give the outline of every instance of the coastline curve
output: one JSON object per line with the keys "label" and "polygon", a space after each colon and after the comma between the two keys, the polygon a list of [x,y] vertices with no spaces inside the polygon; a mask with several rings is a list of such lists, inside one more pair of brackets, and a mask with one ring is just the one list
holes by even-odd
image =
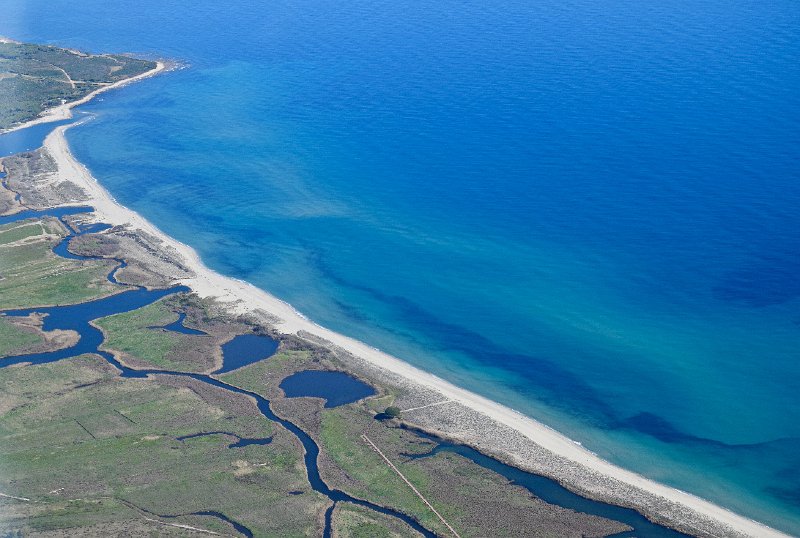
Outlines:
{"label": "coastline curve", "polygon": [[[467,390],[359,341],[321,326],[294,309],[291,305],[243,280],[227,277],[207,267],[193,248],[169,236],[139,214],[117,202],[111,195],[71,153],[64,133],[76,123],[56,127],[45,139],[44,148],[55,160],[60,178],[77,183],[89,196],[88,203],[94,206],[99,219],[114,225],[127,225],[155,236],[181,256],[194,275],[177,281],[203,297],[214,297],[238,313],[262,313],[272,319],[280,332],[313,338],[382,372],[386,375],[440,394],[445,399],[451,400],[474,417],[478,416],[484,423],[484,429],[468,433],[439,430],[444,434],[511,461],[515,466],[548,476],[585,496],[624,506],[634,507],[650,518],[675,528],[711,536],[785,537],[789,535],[731,511],[692,494],[662,484],[608,462],[555,430],[517,411]],[[511,449],[494,446],[484,433],[500,429],[511,433],[526,446],[513,445]],[[102,89],[67,107],[59,113],[71,114],[71,108],[87,101],[100,92],[153,75],[165,69],[165,64],[159,61],[156,69]],[[23,126],[50,121],[42,117]]]}

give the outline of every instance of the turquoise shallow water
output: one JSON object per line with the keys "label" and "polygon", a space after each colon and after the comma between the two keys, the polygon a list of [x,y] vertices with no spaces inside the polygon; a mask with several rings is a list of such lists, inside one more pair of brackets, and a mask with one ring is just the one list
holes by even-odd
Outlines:
{"label": "turquoise shallow water", "polygon": [[210,2],[170,3],[143,1],[135,11],[92,0],[74,6],[65,2],[10,1],[5,33],[15,38],[104,51],[128,51],[180,59],[189,67],[116,92],[82,108],[97,117],[68,134],[75,151],[117,198],[200,252],[210,266],[268,289],[317,321],[360,339],[553,425],[606,458],[792,532],[800,534],[800,273],[798,46],[798,11],[791,2],[609,2],[503,2],[489,7],[456,2],[351,2],[344,6],[317,2],[231,3],[223,11]]}

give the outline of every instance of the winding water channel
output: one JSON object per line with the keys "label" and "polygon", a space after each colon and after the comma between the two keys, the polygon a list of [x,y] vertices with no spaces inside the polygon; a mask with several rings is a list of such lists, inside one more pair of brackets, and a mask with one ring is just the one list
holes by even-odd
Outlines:
{"label": "winding water channel", "polygon": [[[274,414],[267,399],[255,393],[231,385],[207,375],[155,369],[133,369],[121,364],[111,353],[98,349],[103,341],[102,332],[90,324],[92,320],[141,308],[171,294],[188,291],[186,286],[176,286],[168,289],[150,290],[138,287],[107,297],[75,305],[31,308],[5,311],[6,316],[27,316],[33,313],[45,314],[43,325],[45,331],[57,329],[77,331],[80,336],[79,342],[68,348],[49,352],[12,356],[0,359],[0,368],[22,363],[43,364],[87,353],[98,354],[119,370],[122,378],[144,378],[151,375],[169,375],[190,378],[227,391],[248,396],[254,399],[260,412],[266,419],[279,423],[297,437],[303,445],[305,453],[304,458],[307,476],[312,489],[329,498],[335,504],[339,502],[349,502],[401,520],[428,538],[435,538],[436,535],[405,514],[370,502],[355,498],[339,490],[330,488],[321,478],[317,463],[319,448],[316,443],[308,434],[293,423]],[[55,216],[59,218],[93,210],[87,206],[37,212],[26,212],[26,216],[0,217],[0,225],[33,217]],[[66,250],[66,245],[74,236],[81,235],[96,228],[88,227],[71,233],[54,248],[55,252],[68,252],[70,258],[87,260],[96,258],[76,255]],[[324,536],[331,536],[330,515],[332,508],[326,513]],[[117,260],[118,264],[107,276],[115,284],[114,273],[123,266],[124,260]],[[252,535],[248,529],[245,535]],[[214,514],[209,510],[205,515]],[[237,523],[238,528],[246,528]]]}
{"label": "winding water channel", "polygon": [[[298,438],[305,450],[304,459],[307,477],[312,489],[330,499],[332,504],[325,514],[324,538],[331,537],[331,517],[337,502],[348,502],[403,521],[427,538],[437,536],[406,514],[351,496],[340,490],[329,487],[321,477],[317,462],[320,450],[317,444],[307,433],[292,422],[276,415],[271,409],[269,400],[253,392],[236,387],[208,375],[156,369],[133,369],[121,364],[111,353],[98,349],[104,340],[102,332],[90,324],[92,320],[141,308],[171,294],[189,291],[188,287],[176,286],[168,289],[150,290],[141,287],[125,286],[120,293],[76,305],[41,307],[4,311],[7,316],[26,316],[32,313],[46,314],[42,325],[45,331],[56,329],[76,331],[81,337],[73,347],[50,352],[11,356],[0,359],[0,369],[16,364],[44,364],[87,353],[98,354],[120,371],[123,378],[142,378],[153,375],[169,375],[193,379],[233,393],[249,396],[255,401],[260,412],[265,419],[277,422]],[[440,439],[428,436],[437,445],[429,454],[408,456],[412,458],[428,457],[442,451],[455,452],[525,488],[544,501],[581,512],[607,517],[627,524],[635,530],[615,535],[620,538],[627,537],[676,538],[688,536],[671,529],[654,524],[635,511],[584,498],[567,490],[551,479],[525,472],[488,457],[466,446],[448,444]],[[55,208],[43,211],[25,211],[12,216],[0,217],[0,225],[31,218],[50,216],[62,219],[68,215],[90,212],[93,208],[83,206]],[[77,232],[64,223],[71,233],[53,249],[56,254],[72,259],[85,260],[104,258],[76,255],[68,250],[68,243],[75,236],[105,230],[107,225],[82,226]],[[193,514],[215,517],[229,523],[246,536],[252,536],[250,529],[214,511],[204,511]],[[269,444],[269,439],[241,439],[237,442],[230,444],[229,449],[252,444]],[[326,394],[329,406],[341,405],[361,398],[343,398]],[[113,258],[117,263],[107,276],[110,281],[119,284],[113,275],[126,264],[125,260]],[[262,342],[261,356],[268,356],[274,351],[267,342]],[[183,332],[183,316],[168,328]],[[242,365],[227,364],[219,373]],[[227,434],[227,432],[205,432],[197,435]],[[314,376],[319,374],[301,374],[296,375]]]}

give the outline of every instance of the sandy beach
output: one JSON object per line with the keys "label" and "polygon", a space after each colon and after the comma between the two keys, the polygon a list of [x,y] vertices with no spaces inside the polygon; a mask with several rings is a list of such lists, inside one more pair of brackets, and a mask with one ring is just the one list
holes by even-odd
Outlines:
{"label": "sandy beach", "polygon": [[[658,483],[607,462],[556,431],[503,405],[463,389],[359,341],[317,325],[300,314],[288,304],[248,283],[224,276],[206,267],[192,248],[168,236],[139,214],[119,204],[72,155],[64,134],[71,125],[57,127],[46,139],[44,146],[57,162],[59,179],[75,183],[84,189],[89,197],[88,203],[95,207],[98,220],[114,225],[126,225],[160,238],[167,247],[175,250],[195,275],[179,282],[203,297],[215,297],[238,313],[261,311],[276,319],[276,329],[287,334],[303,333],[326,341],[378,369],[407,380],[410,385],[439,395],[441,400],[449,400],[471,412],[477,413],[486,424],[478,429],[489,433],[499,427],[510,429],[534,451],[551,454],[564,465],[544,471],[540,466],[528,465],[537,472],[543,472],[572,488],[602,500],[636,507],[647,515],[678,528],[702,528],[708,536],[783,537],[787,535],[695,496]],[[101,89],[78,102],[63,105],[27,125],[71,117],[70,110],[101,92],[161,72],[165,66],[160,62],[155,70]],[[522,467],[526,467],[526,452],[515,449],[518,444],[506,443],[506,447],[496,447],[495,453]],[[496,441],[487,434],[481,445],[497,445]],[[592,477],[592,483],[583,483],[582,475]],[[458,437],[457,432],[444,431],[452,437]],[[465,441],[474,443],[474,438],[462,436]],[[591,485],[603,482],[602,488]]]}

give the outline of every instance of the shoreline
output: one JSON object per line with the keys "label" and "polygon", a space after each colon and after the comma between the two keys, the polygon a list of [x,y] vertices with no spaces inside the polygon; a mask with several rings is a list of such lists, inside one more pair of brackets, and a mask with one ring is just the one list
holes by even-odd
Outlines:
{"label": "shoreline", "polygon": [[[45,138],[44,146],[57,163],[59,178],[75,183],[86,192],[99,220],[114,225],[127,225],[153,235],[178,254],[195,275],[175,282],[188,286],[201,297],[214,297],[235,313],[263,313],[272,318],[274,327],[281,333],[308,335],[350,355],[374,369],[436,394],[478,415],[481,420],[492,424],[487,429],[504,428],[525,439],[533,451],[539,451],[539,460],[548,455],[556,458],[563,467],[546,469],[528,460],[525,452],[500,447],[490,438],[477,440],[469,435],[433,427],[445,435],[486,451],[487,442],[493,452],[523,469],[546,475],[587,497],[634,508],[654,520],[680,530],[692,529],[710,536],[731,535],[763,537],[785,537],[789,535],[686,492],[659,483],[608,462],[551,428],[508,407],[461,388],[364,343],[320,326],[299,313],[292,306],[247,282],[222,275],[208,268],[193,248],[169,236],[136,212],[118,203],[71,153],[64,132],[79,122],[58,127]],[[156,69],[103,88],[78,101],[57,108],[71,117],[71,108],[87,101],[97,93],[156,74],[166,67],[159,61]],[[45,122],[40,118],[16,128]]]}
{"label": "shoreline", "polygon": [[[262,314],[280,332],[299,336],[343,353],[349,357],[348,366],[369,371],[368,377],[380,378],[413,391],[447,401],[448,405],[428,404],[413,409],[427,409],[423,417],[405,421],[443,437],[466,444],[524,470],[549,477],[582,496],[611,504],[633,508],[659,524],[703,536],[789,537],[789,535],[692,494],[660,483],[608,462],[554,429],[504,405],[457,386],[367,344],[321,326],[307,318],[289,304],[243,280],[225,276],[207,267],[193,248],[169,236],[136,212],[118,203],[111,195],[72,154],[65,136],[66,130],[84,121],[75,121],[55,128],[45,139],[44,147],[57,163],[57,180],[75,183],[87,193],[88,199],[82,202],[94,207],[96,220],[115,225],[123,225],[151,234],[163,242],[163,246],[174,251],[195,276],[174,281],[187,286],[201,297],[213,297],[234,314]],[[156,61],[156,68],[98,89],[80,99],[45,110],[39,117],[0,132],[4,134],[36,125],[73,118],[72,109],[91,100],[100,93],[151,77],[172,67],[168,62]],[[453,421],[435,412],[440,407],[446,407],[457,415]],[[52,207],[74,204],[65,202]]]}
{"label": "shoreline", "polygon": [[155,75],[166,70],[168,66],[166,62],[157,60],[155,68],[135,76],[112,83],[97,89],[78,100],[66,103],[47,109],[42,112],[35,118],[4,130],[0,130],[0,135],[9,133],[27,128],[36,125],[71,119],[73,118],[72,109],[90,101],[98,95],[104,92],[124,86]]}

